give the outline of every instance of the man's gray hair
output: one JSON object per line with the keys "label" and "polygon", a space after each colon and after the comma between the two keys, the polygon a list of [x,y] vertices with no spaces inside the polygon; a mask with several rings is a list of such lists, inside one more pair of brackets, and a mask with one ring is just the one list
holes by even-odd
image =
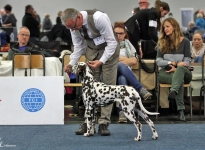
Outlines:
{"label": "man's gray hair", "polygon": [[67,9],[63,11],[61,18],[61,21],[64,22],[70,19],[75,19],[80,12],[73,8],[67,8]]}
{"label": "man's gray hair", "polygon": [[21,29],[27,29],[29,33],[30,36],[30,31],[26,26],[22,26],[18,31],[18,34],[20,34]]}
{"label": "man's gray hair", "polygon": [[[145,0],[149,3],[150,3],[149,0]],[[137,1],[140,2],[140,0]]]}

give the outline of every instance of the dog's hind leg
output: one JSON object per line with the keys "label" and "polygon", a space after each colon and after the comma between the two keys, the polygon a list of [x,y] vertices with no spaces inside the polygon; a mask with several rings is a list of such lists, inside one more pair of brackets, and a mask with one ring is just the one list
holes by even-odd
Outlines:
{"label": "dog's hind leg", "polygon": [[137,108],[135,109],[140,116],[145,120],[150,127],[153,133],[152,139],[158,139],[158,134],[154,126],[154,124],[151,120],[146,113]]}
{"label": "dog's hind leg", "polygon": [[142,137],[142,124],[138,121],[136,117],[133,109],[129,109],[129,107],[125,107],[127,108],[123,108],[123,111],[125,115],[135,126],[137,130],[138,135],[136,135],[138,136],[133,139],[136,141],[140,141]]}

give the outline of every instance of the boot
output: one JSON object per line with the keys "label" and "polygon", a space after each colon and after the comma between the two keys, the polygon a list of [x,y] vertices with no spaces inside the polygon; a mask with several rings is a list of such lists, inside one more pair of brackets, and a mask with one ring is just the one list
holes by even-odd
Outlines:
{"label": "boot", "polygon": [[168,100],[170,101],[174,101],[177,94],[176,91],[170,91],[169,95],[168,96]]}
{"label": "boot", "polygon": [[184,114],[184,110],[179,110],[179,120],[182,121],[186,122],[186,119]]}

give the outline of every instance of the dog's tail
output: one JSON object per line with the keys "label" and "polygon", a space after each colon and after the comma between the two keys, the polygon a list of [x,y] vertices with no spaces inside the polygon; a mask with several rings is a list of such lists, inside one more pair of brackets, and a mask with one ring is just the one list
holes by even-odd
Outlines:
{"label": "dog's tail", "polygon": [[158,115],[160,113],[156,112],[150,112],[145,109],[142,103],[141,98],[139,98],[138,101],[138,103],[142,111],[144,111],[146,114],[151,115]]}

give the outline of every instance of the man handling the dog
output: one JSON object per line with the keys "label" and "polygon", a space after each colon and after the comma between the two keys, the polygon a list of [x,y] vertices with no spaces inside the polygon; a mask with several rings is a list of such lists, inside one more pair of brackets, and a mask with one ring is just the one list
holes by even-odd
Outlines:
{"label": "man handling the dog", "polygon": [[[85,58],[86,56],[88,66],[93,70],[95,79],[104,83],[108,85],[115,85],[116,83],[117,71],[117,67],[119,59],[119,54],[120,48],[116,38],[113,31],[111,22],[109,18],[106,13],[100,11],[94,10],[78,11],[72,8],[67,8],[63,13],[61,19],[64,26],[70,29],[74,46],[74,51],[71,55],[69,64],[64,67],[65,72],[70,72],[72,66],[76,64],[86,48]],[[98,134],[105,136],[111,135],[109,129],[108,131],[108,126],[110,122],[110,118],[113,104],[101,108],[101,116],[98,120],[99,127],[98,130]],[[76,132],[77,135],[82,135],[87,132],[87,126],[84,122]]]}

